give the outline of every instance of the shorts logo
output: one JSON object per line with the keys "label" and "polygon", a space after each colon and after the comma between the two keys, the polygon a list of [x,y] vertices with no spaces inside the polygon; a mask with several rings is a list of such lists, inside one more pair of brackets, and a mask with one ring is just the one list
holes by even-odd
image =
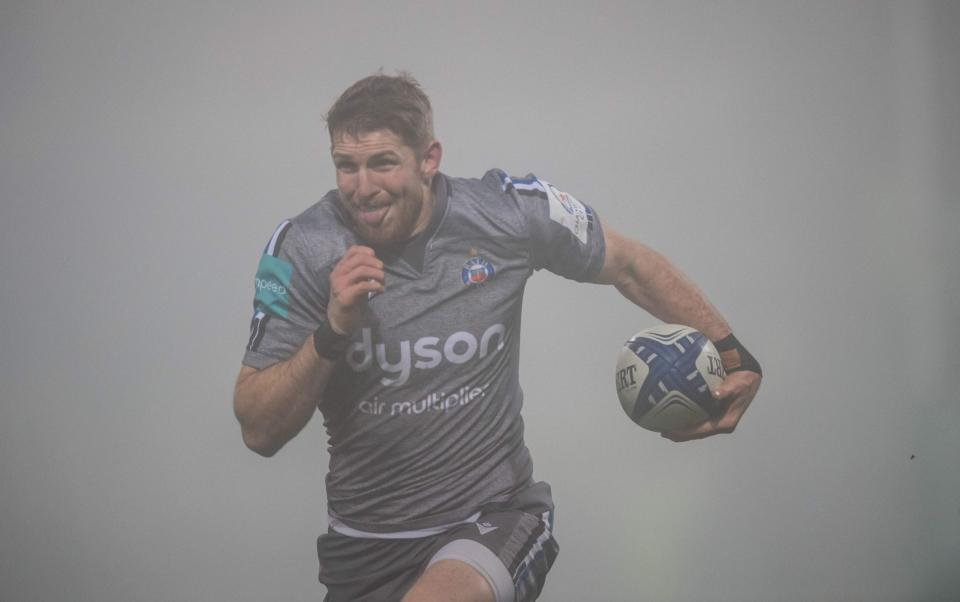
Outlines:
{"label": "shorts logo", "polygon": [[477,522],[477,528],[481,535],[485,535],[493,531],[498,529],[498,527],[488,522]]}
{"label": "shorts logo", "polygon": [[495,272],[494,268],[490,262],[478,255],[475,249],[470,249],[470,258],[465,262],[461,272],[461,278],[464,285],[481,284],[492,278]]}

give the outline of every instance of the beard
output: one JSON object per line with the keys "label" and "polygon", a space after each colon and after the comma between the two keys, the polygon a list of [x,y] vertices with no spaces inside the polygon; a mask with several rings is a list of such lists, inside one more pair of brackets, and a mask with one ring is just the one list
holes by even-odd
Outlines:
{"label": "beard", "polygon": [[[424,207],[424,196],[421,190],[409,190],[401,196],[392,198],[389,203],[382,205],[375,203],[359,207],[339,196],[338,200],[342,210],[349,218],[351,228],[363,240],[373,246],[385,246],[404,242],[412,237]],[[382,207],[386,209],[385,213],[379,221],[370,223],[361,217],[361,210],[375,210]]]}

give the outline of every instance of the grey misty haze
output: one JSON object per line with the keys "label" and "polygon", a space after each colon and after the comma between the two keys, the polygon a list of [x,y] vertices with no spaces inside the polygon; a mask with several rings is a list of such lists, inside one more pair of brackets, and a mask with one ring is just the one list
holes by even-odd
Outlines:
{"label": "grey misty haze", "polygon": [[478,177],[491,166],[521,175],[532,171],[591,204],[606,223],[662,251],[703,288],[766,368],[761,392],[735,435],[676,445],[637,428],[622,414],[613,384],[615,355],[625,338],[656,321],[609,290],[538,273],[528,284],[521,360],[527,434],[537,477],[554,485],[561,553],[546,585],[543,600],[951,600],[960,593],[960,422],[956,378],[960,370],[960,71],[960,7],[954,2],[833,2],[829,3],[415,3],[4,3],[0,10],[0,497],[0,601],[192,601],[319,600],[314,539],[325,527],[325,437],[319,416],[276,457],[265,460],[244,449],[231,408],[232,386],[247,337],[256,262],[275,224],[307,207],[335,184],[321,115],[344,87],[379,68],[412,71],[432,97],[447,174]]}

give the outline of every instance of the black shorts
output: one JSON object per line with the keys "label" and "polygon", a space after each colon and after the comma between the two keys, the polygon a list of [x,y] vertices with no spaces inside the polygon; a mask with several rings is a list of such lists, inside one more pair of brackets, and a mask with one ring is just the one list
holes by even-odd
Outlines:
{"label": "black shorts", "polygon": [[505,504],[484,509],[476,521],[459,524],[442,533],[426,537],[395,539],[352,537],[331,530],[318,538],[319,579],[329,590],[324,602],[397,602],[432,563],[447,559],[461,560],[473,566],[489,583],[497,601],[534,601],[542,590],[546,576],[556,557],[559,547],[553,535],[554,517],[549,487],[546,483],[536,483]]}

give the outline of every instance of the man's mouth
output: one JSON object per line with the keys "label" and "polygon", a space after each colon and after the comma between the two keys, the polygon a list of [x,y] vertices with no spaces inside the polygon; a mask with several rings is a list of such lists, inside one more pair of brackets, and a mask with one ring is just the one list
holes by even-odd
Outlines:
{"label": "man's mouth", "polygon": [[358,218],[365,224],[369,226],[378,226],[383,220],[389,209],[389,205],[384,206],[367,208],[359,208],[357,211]]}

